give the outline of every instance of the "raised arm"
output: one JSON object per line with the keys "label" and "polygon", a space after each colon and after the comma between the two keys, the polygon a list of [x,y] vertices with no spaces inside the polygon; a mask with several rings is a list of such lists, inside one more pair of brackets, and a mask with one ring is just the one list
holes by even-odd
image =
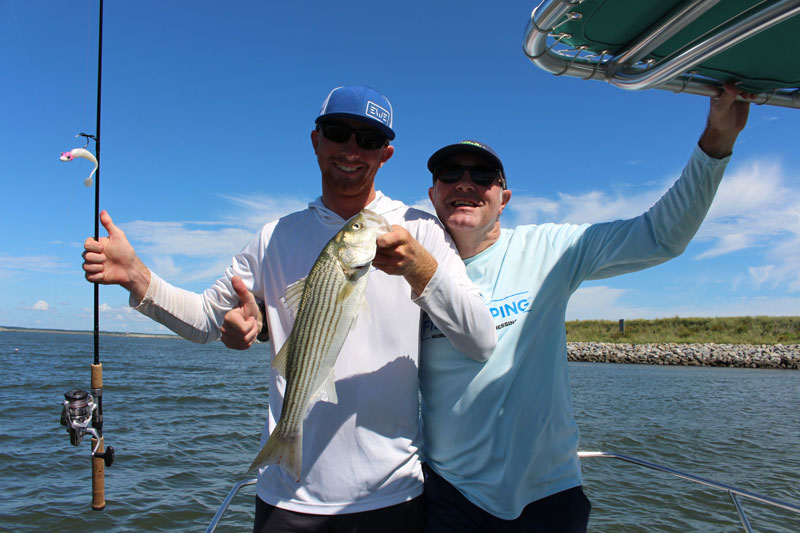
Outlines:
{"label": "raised arm", "polygon": [[[733,84],[727,83],[718,97],[711,98],[706,128],[679,180],[643,215],[631,219],[591,225],[585,230],[570,230],[578,238],[571,247],[575,258],[570,264],[567,275],[573,290],[585,279],[599,279],[639,270],[664,262],[682,253],[700,226],[710,207],[738,135],[746,125],[752,95],[739,91]],[[562,239],[566,243],[572,242],[571,237]],[[745,101],[736,100],[740,95]]]}
{"label": "raised arm", "polygon": [[[143,314],[162,324],[181,336],[193,342],[204,343],[219,339],[224,314],[233,308],[239,300],[233,277],[237,277],[240,286],[245,286],[241,276],[248,276],[252,280],[250,264],[246,255],[237,255],[238,263],[229,267],[228,271],[201,295],[171,285],[149,270],[137,256],[122,230],[115,225],[107,212],[101,211],[100,219],[109,235],[98,240],[90,238],[85,241],[83,254],[85,277],[89,282],[120,285],[130,292],[130,305]],[[253,317],[249,307],[240,305],[248,309],[249,315],[243,319],[249,325],[251,320],[258,325],[258,317]]]}

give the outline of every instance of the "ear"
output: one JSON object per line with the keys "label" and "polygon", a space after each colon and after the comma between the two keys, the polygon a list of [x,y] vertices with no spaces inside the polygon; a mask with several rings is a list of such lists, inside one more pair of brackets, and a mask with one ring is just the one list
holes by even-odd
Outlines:
{"label": "ear", "polygon": [[431,186],[428,191],[429,198],[432,204],[434,204],[434,208],[435,207],[434,200],[435,187]]}
{"label": "ear", "polygon": [[389,160],[392,156],[394,152],[394,146],[392,145],[387,145],[382,149],[381,160],[381,166]]}
{"label": "ear", "polygon": [[511,190],[501,190],[501,203],[500,207],[498,211],[498,217],[500,216],[505,208],[509,202],[512,195]]}
{"label": "ear", "polygon": [[318,147],[319,141],[319,131],[315,129],[311,131],[311,140],[312,144],[315,154],[317,154]]}

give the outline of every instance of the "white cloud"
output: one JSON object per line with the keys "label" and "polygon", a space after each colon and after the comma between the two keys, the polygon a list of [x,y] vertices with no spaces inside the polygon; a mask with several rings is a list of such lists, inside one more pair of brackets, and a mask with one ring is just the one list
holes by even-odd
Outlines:
{"label": "white cloud", "polygon": [[797,180],[787,178],[780,163],[774,160],[759,159],[749,161],[730,172],[722,181],[717,196],[706,220],[698,233],[697,239],[711,241],[711,248],[698,255],[698,259],[723,255],[734,251],[748,249],[759,249],[764,262],[748,266],[752,285],[757,288],[763,285],[775,288],[785,283],[792,292],[800,290],[800,278],[797,267],[800,262],[800,190],[789,185]]}
{"label": "white cloud", "polygon": [[137,252],[153,270],[166,279],[181,284],[197,281],[208,281],[219,277],[230,264],[231,257],[238,253],[242,248],[264,224],[293,212],[306,208],[310,199],[283,196],[279,197],[261,195],[243,196],[220,195],[230,206],[230,214],[224,215],[215,220],[195,221],[153,221],[139,220],[120,224]]}
{"label": "white cloud", "polygon": [[39,300],[33,304],[30,309],[32,310],[39,311],[48,311],[50,308],[49,304],[45,301],[43,300]]}
{"label": "white cloud", "polygon": [[753,246],[756,242],[756,235],[748,235],[740,233],[730,233],[719,236],[716,240],[716,243],[708,250],[697,255],[695,259],[700,259],[711,258],[733,252]]}
{"label": "white cloud", "polygon": [[566,313],[567,320],[608,319],[612,317],[624,318],[637,315],[633,311],[617,304],[619,300],[628,290],[601,286],[579,288],[573,295],[569,301]]}
{"label": "white cloud", "polygon": [[63,272],[68,267],[60,258],[52,256],[39,256],[35,255],[25,256],[19,256],[15,257],[4,254],[0,256],[0,272],[9,271],[19,271],[49,273],[56,273]]}
{"label": "white cloud", "polygon": [[[707,243],[707,248],[698,254],[695,259],[709,259],[742,250],[751,250],[754,261],[747,270],[745,278],[737,278],[736,287],[741,287],[744,279],[749,279],[753,287],[766,286],[774,288],[784,285],[791,291],[800,291],[800,274],[797,267],[800,262],[800,188],[790,185],[800,181],[793,176],[788,178],[779,160],[764,157],[729,166],[708,214],[695,238],[696,243]],[[589,191],[579,194],[558,193],[556,199],[517,195],[513,197],[501,220],[504,226],[511,227],[521,224],[552,222],[569,223],[592,223],[634,217],[644,212],[660,198],[677,177],[677,173],[667,179],[633,195],[622,192]]]}
{"label": "white cloud", "polygon": [[757,288],[769,280],[772,276],[772,274],[775,269],[774,265],[765,265],[767,266],[755,267],[749,267],[748,270]]}
{"label": "white cloud", "polygon": [[426,212],[431,214],[435,216],[436,214],[435,210],[429,198],[425,196],[425,198],[420,199],[409,206]]}
{"label": "white cloud", "polygon": [[666,187],[658,187],[633,194],[611,193],[600,191],[589,191],[579,194],[558,193],[556,200],[533,196],[517,195],[513,196],[506,213],[510,214],[503,220],[503,224],[511,227],[521,224],[553,222],[560,223],[573,223],[577,224],[602,222],[635,217],[646,211],[665,191]]}
{"label": "white cloud", "polygon": [[800,297],[769,297],[759,296],[751,297],[719,298],[700,306],[694,304],[685,307],[677,305],[639,306],[625,302],[636,296],[637,291],[604,286],[580,287],[570,299],[566,313],[566,320],[588,320],[649,319],[676,317],[769,316],[797,316],[800,305]]}
{"label": "white cloud", "polygon": [[561,207],[559,203],[553,200],[531,196],[517,195],[512,194],[512,198],[504,214],[501,218],[501,223],[505,226],[509,219],[514,221],[512,226],[523,224],[534,224],[554,221],[558,214]]}
{"label": "white cloud", "polygon": [[222,218],[226,223],[247,228],[251,233],[258,230],[266,223],[296,211],[303,210],[313,198],[304,198],[280,196],[280,197],[259,194],[250,196],[239,196],[221,195],[222,198],[232,203],[237,209],[235,214]]}
{"label": "white cloud", "polygon": [[222,254],[231,255],[240,249],[252,236],[253,232],[244,228],[228,227],[220,223],[183,221],[177,222],[164,222],[144,221],[140,220],[124,224],[124,229],[130,241],[136,244],[137,251],[153,255],[178,255],[197,258],[202,257],[213,257]]}

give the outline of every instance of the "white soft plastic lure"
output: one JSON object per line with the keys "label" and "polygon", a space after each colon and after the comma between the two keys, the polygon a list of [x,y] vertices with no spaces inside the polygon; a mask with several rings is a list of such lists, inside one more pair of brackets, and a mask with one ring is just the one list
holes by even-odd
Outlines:
{"label": "white soft plastic lure", "polygon": [[83,148],[75,148],[68,152],[61,153],[60,160],[63,161],[71,161],[77,157],[82,157],[92,162],[95,166],[90,175],[84,182],[85,187],[91,186],[93,182],[93,177],[98,167],[98,161],[92,153]]}

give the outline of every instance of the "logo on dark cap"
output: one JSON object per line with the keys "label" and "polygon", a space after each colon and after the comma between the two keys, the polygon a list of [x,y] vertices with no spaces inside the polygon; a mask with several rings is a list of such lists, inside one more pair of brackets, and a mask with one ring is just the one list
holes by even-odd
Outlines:
{"label": "logo on dark cap", "polygon": [[464,140],[459,144],[463,144],[475,146],[482,149],[486,149],[486,146],[478,142],[469,140]]}
{"label": "logo on dark cap", "polygon": [[384,124],[389,125],[390,117],[390,112],[378,105],[371,101],[368,101],[367,104],[366,115],[374,118],[380,122]]}

